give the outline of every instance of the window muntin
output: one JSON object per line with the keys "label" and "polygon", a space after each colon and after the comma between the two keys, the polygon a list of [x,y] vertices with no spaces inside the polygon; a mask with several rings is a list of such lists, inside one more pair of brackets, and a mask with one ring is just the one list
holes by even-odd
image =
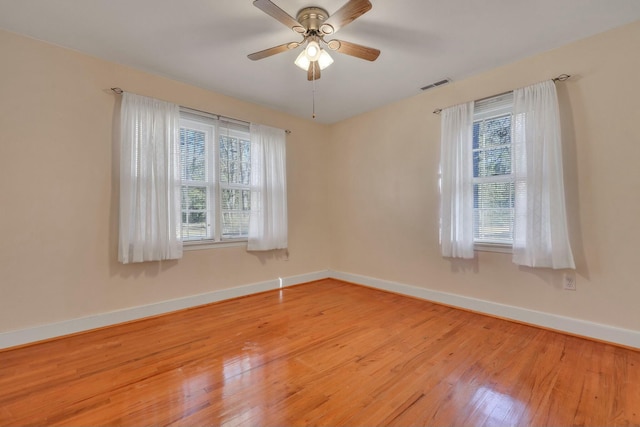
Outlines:
{"label": "window muntin", "polygon": [[248,126],[239,125],[204,116],[182,112],[180,132],[182,195],[182,224],[183,242],[188,243],[211,243],[243,240],[247,240],[250,205],[250,139]]}
{"label": "window muntin", "polygon": [[473,186],[474,208],[474,242],[480,244],[512,245],[513,241],[514,206],[515,193],[514,176],[512,168],[513,160],[512,141],[511,137],[512,109],[511,93],[476,103],[474,114],[473,135]]}

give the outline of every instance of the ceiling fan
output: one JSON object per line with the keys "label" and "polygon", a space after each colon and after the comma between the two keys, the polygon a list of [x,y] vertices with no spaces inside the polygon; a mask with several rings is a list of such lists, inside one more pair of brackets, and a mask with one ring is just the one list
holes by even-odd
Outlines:
{"label": "ceiling fan", "polygon": [[345,41],[334,39],[326,41],[324,36],[330,36],[368,11],[373,7],[369,0],[349,0],[331,16],[321,7],[305,7],[298,12],[295,19],[270,0],[256,0],[252,3],[262,11],[279,21],[303,37],[302,41],[287,43],[250,54],[247,57],[252,60],[258,60],[296,48],[306,43],[305,49],[298,57],[295,62],[299,67],[307,70],[307,76],[309,81],[320,79],[321,71],[334,61],[329,55],[320,45],[325,44],[330,50],[370,61],[375,61],[381,52],[376,49]]}

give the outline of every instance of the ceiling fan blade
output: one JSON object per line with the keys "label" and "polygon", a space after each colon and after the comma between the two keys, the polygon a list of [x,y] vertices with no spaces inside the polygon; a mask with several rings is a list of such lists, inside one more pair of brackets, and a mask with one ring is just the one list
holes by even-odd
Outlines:
{"label": "ceiling fan blade", "polygon": [[333,34],[359,17],[371,9],[372,5],[369,0],[350,0],[327,19],[320,28],[321,32],[325,34]]}
{"label": "ceiling fan blade", "polygon": [[319,66],[318,61],[314,61],[309,64],[308,73],[307,77],[309,81],[317,80],[320,79],[321,75],[321,71]]}
{"label": "ceiling fan blade", "polygon": [[253,53],[248,55],[248,58],[252,60],[258,60],[280,53],[284,52],[288,50],[297,48],[301,44],[297,42],[289,42],[291,43],[284,44]]}
{"label": "ceiling fan blade", "polygon": [[279,7],[269,0],[254,0],[253,5],[291,29],[296,32],[301,34],[305,32],[305,28],[295,19]]}
{"label": "ceiling fan blade", "polygon": [[353,43],[334,39],[327,43],[329,49],[345,54],[363,59],[370,61],[375,61],[378,57],[380,53],[380,50],[368,47]]}

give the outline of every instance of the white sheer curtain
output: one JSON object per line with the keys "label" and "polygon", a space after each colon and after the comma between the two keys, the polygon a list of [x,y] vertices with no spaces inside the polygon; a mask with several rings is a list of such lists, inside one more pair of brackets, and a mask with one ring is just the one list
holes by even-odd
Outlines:
{"label": "white sheer curtain", "polygon": [[472,151],[473,101],[444,109],[441,114],[441,194],[440,219],[440,234],[441,252],[444,257],[463,258],[474,258],[473,217],[473,182]]}
{"label": "white sheer curtain", "polygon": [[182,258],[180,195],[179,106],[166,102],[124,92],[122,100],[121,115],[120,202],[119,262],[126,263]]}
{"label": "white sheer curtain", "polygon": [[570,247],[565,206],[559,112],[555,84],[551,81],[547,81],[514,91],[514,142],[515,161],[514,168],[516,187],[513,255],[513,263],[533,267],[568,268],[575,269],[574,258]]}
{"label": "white sheer curtain", "polygon": [[251,141],[251,209],[249,223],[248,244],[247,249],[251,251],[260,251],[287,248],[288,242],[286,168],[286,156],[285,131],[267,126],[252,123],[250,127]]}

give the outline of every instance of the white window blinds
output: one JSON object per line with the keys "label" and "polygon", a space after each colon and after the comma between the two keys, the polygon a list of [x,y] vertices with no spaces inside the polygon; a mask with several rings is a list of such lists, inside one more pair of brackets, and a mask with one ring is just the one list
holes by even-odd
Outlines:
{"label": "white window blinds", "polygon": [[513,93],[508,93],[499,96],[475,102],[474,109],[473,136],[472,148],[473,156],[473,193],[474,215],[474,242],[479,243],[512,245],[513,240],[514,200],[514,178],[512,166],[513,154],[511,132]]}

